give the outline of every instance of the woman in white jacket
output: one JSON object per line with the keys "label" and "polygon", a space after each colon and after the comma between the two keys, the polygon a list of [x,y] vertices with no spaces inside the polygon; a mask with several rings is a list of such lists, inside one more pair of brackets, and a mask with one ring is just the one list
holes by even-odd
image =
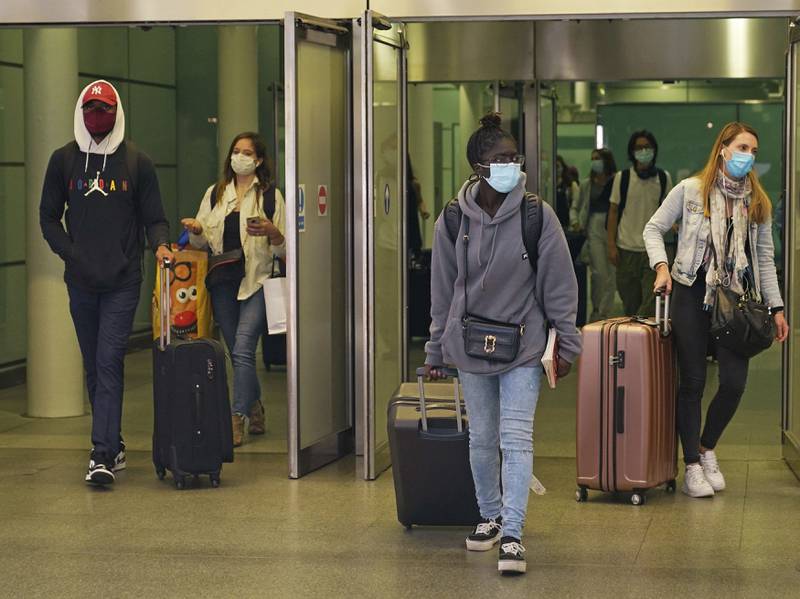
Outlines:
{"label": "woman in white jacket", "polygon": [[266,145],[258,134],[245,131],[234,138],[223,166],[223,178],[206,191],[196,217],[183,219],[181,224],[191,232],[191,245],[202,248],[209,247],[212,256],[241,249],[244,262],[244,276],[232,269],[230,277],[226,276],[209,288],[214,316],[221,329],[231,355],[234,373],[233,396],[233,446],[240,446],[243,440],[245,417],[250,417],[249,434],[263,434],[265,430],[265,417],[255,365],[255,352],[258,341],[266,328],[266,314],[262,281],[272,273],[274,258],[285,256],[285,241],[284,237],[285,207],[283,198],[272,182],[266,161]]}

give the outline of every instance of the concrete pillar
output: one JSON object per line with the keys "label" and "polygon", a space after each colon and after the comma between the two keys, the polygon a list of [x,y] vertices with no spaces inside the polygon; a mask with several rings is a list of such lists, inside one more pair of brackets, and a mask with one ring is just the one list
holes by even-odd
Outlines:
{"label": "concrete pillar", "polygon": [[220,26],[218,30],[218,147],[219,158],[218,164],[222,165],[232,140],[237,134],[246,131],[259,131],[258,108],[258,51],[256,26]]}
{"label": "concrete pillar", "polygon": [[37,28],[23,30],[25,116],[26,218],[27,323],[27,415],[35,417],[65,417],[82,415],[84,411],[84,384],[82,360],[70,314],[66,287],[63,280],[64,265],[61,259],[53,253],[43,239],[39,224],[39,204],[44,176],[51,152],[73,138],[73,114],[78,91],[78,56],[77,33],[76,29]]}
{"label": "concrete pillar", "polygon": [[575,104],[579,105],[579,110],[584,111],[590,110],[591,106],[591,86],[589,82],[578,81],[574,85],[574,96]]}

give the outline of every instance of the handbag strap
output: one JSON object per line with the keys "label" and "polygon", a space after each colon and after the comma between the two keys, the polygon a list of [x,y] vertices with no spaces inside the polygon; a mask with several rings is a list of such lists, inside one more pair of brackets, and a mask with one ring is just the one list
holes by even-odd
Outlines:
{"label": "handbag strap", "polygon": [[464,224],[465,222],[465,232],[463,238],[464,270],[465,274],[464,279],[464,321],[469,314],[468,305],[468,291],[467,293],[469,271],[468,266],[468,253],[469,231],[469,217],[465,215]]}

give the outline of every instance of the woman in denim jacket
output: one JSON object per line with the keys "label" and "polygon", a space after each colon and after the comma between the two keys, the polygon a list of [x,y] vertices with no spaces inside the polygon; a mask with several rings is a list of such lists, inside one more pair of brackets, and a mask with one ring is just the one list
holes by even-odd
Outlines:
{"label": "woman in denim jacket", "polygon": [[[692,497],[710,497],[725,488],[725,481],[718,464],[714,449],[725,428],[735,413],[745,388],[749,360],[723,347],[718,347],[719,388],[709,407],[701,436],[701,401],[706,379],[706,352],[710,323],[709,307],[713,303],[715,282],[729,279],[732,291],[743,293],[746,277],[755,281],[755,291],[771,309],[777,330],[776,340],[783,342],[788,334],[774,261],[774,249],[771,228],[771,203],[752,168],[758,148],[758,133],[748,125],[734,122],[725,126],[716,140],[705,168],[695,176],[678,183],[643,230],[650,266],[658,272],[654,288],[673,293],[672,318],[680,372],[677,418],[686,469],[683,492]],[[663,236],[679,220],[680,226],[676,260],[670,274]]]}

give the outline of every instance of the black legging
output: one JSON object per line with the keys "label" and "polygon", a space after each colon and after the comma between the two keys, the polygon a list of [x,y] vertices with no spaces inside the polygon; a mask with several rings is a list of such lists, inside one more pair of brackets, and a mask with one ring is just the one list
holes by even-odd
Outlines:
{"label": "black legging", "polygon": [[699,463],[699,450],[701,445],[709,450],[714,448],[737,409],[746,385],[749,359],[742,357],[723,347],[717,347],[717,357],[719,365],[719,388],[709,407],[703,432],[700,436],[702,414],[701,401],[705,385],[707,369],[706,357],[709,337],[710,315],[702,309],[705,292],[705,271],[701,270],[692,288],[675,282],[673,286],[671,316],[679,366],[679,390],[677,408],[677,426],[683,448],[685,464]]}

